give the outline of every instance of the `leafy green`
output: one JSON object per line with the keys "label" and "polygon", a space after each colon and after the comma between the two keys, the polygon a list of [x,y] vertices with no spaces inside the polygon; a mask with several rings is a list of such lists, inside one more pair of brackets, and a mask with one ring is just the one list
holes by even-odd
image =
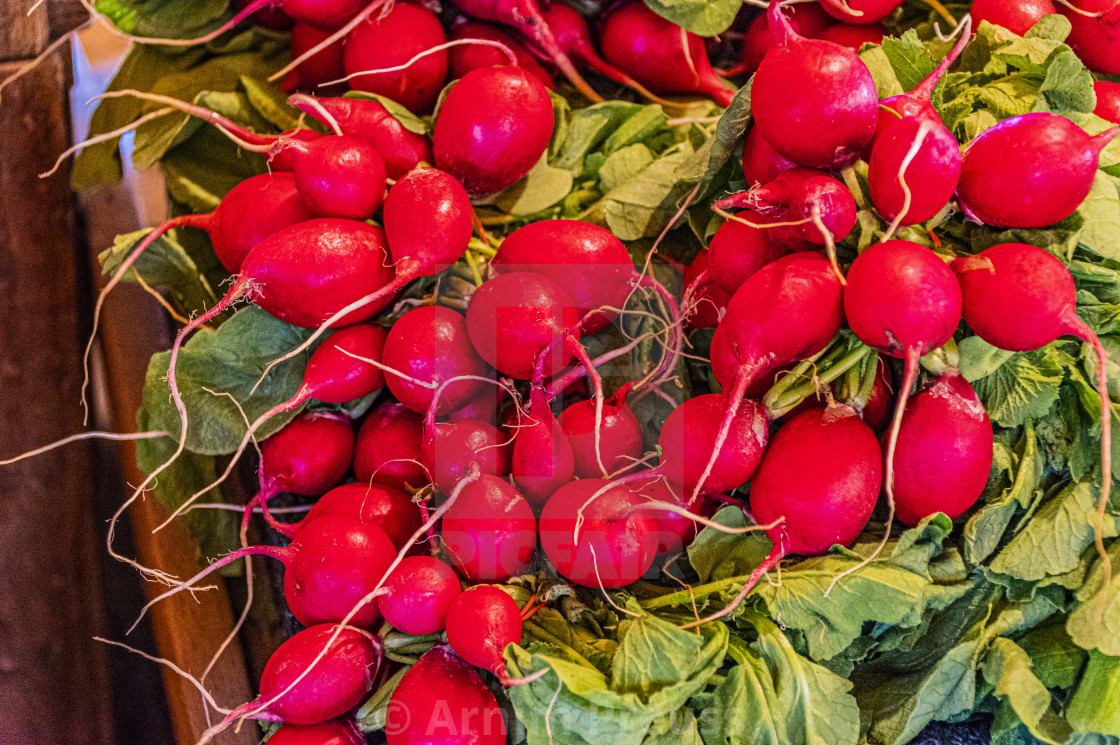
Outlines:
{"label": "leafy green", "polygon": [[987,376],[973,381],[973,387],[983,402],[991,420],[1003,427],[1018,427],[1029,419],[1042,419],[1052,409],[1058,398],[1060,386],[1064,377],[1063,369],[1057,351],[1052,345],[1036,352],[1019,353],[1009,359]]}
{"label": "leafy green", "polygon": [[692,33],[701,36],[716,36],[728,30],[735,18],[741,4],[736,0],[645,0],[646,5],[656,13]]}
{"label": "leafy green", "polygon": [[131,35],[161,38],[186,39],[198,36],[216,26],[218,21],[228,19],[229,0],[96,0],[94,7],[121,30]]}
{"label": "leafy green", "polygon": [[[123,277],[125,281],[136,282],[140,279],[150,285],[170,288],[179,307],[191,312],[197,312],[213,304],[218,299],[206,278],[200,271],[193,260],[171,234],[164,234],[149,245]],[[115,274],[125,259],[151,230],[144,230],[116,237],[113,246],[99,254],[102,271],[107,277]]]}
{"label": "leafy green", "polygon": [[1049,690],[1032,672],[1032,661],[1025,651],[1011,640],[1000,637],[992,641],[982,667],[983,675],[988,684],[994,687],[994,693],[1005,700],[1018,718],[1025,724],[1032,735],[1039,740],[1050,745],[1065,743],[1072,733],[1070,725],[1051,708],[1051,696]]}
{"label": "leafy green", "polygon": [[1077,731],[1120,737],[1120,657],[1106,655],[1096,650],[1089,652],[1089,659],[1080,684],[1070,703],[1067,716],[1070,723]]}

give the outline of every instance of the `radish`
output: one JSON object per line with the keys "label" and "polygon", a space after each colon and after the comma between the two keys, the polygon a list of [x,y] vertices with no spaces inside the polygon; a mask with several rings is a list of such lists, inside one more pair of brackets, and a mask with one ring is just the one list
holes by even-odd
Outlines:
{"label": "radish", "polygon": [[632,89],[651,101],[662,102],[659,98],[632,76],[603,59],[596,50],[586,21],[575,9],[562,3],[553,2],[540,9],[559,46],[570,59],[590,69],[607,78]]}
{"label": "radish", "polygon": [[567,407],[560,415],[559,422],[574,457],[574,475],[580,478],[601,478],[636,464],[644,452],[643,433],[639,422],[631,409],[626,405],[625,398],[630,386],[625,384],[612,398],[604,403],[600,415],[596,415],[596,402],[592,400],[578,402]]}
{"label": "radish", "polygon": [[342,134],[366,141],[375,148],[383,161],[388,177],[398,181],[422,162],[431,163],[433,159],[429,137],[408,130],[376,100],[325,97],[321,98],[312,98],[308,96],[295,95],[289,98],[289,102],[325,124],[329,124],[328,117],[337,123]]}
{"label": "radish", "polygon": [[[664,509],[651,508],[646,514],[653,515],[657,521],[659,530],[658,557],[666,558],[678,555],[690,545],[698,532],[696,521],[677,512]],[[643,483],[631,483],[629,488],[644,499],[661,503],[674,504],[687,511],[704,518],[711,518],[718,509],[719,503],[709,495],[703,494],[690,501],[685,501],[683,495],[678,495],[662,478],[652,477]]]}
{"label": "radish", "polygon": [[443,494],[449,493],[471,464],[476,462],[483,474],[505,477],[510,474],[510,453],[503,445],[503,437],[495,427],[485,421],[469,418],[435,424],[427,427],[422,444],[422,461],[432,477],[432,481]]}
{"label": "radish", "polygon": [[715,273],[709,271],[711,251],[710,247],[701,251],[689,266],[683,278],[684,290],[682,301],[685,318],[685,330],[690,331],[705,328],[715,328],[723,318],[732,294],[714,280]]}
{"label": "radish", "polygon": [[[403,65],[416,55],[446,42],[447,38],[437,15],[419,4],[411,2],[396,2],[388,12],[365,20],[347,34],[343,67],[348,76],[366,71]],[[449,59],[447,51],[441,50],[425,56],[404,68],[390,72],[357,75],[349,79],[350,88],[383,95],[403,105],[414,113],[428,112],[434,104],[447,78]]]}
{"label": "radish", "polygon": [[625,486],[598,479],[580,479],[569,483],[555,492],[544,507],[539,524],[541,544],[548,558],[562,576],[577,584],[590,587],[614,588],[630,584],[640,579],[651,566],[656,554],[659,534],[657,520],[644,512],[632,510],[645,501]]}
{"label": "radish", "polygon": [[443,101],[433,129],[433,152],[436,166],[455,176],[472,196],[479,196],[494,193],[521,179],[546,151],[553,132],[554,116],[548,89],[529,73],[513,66],[473,69],[455,84]]}
{"label": "radish", "polygon": [[976,0],[971,7],[970,13],[974,22],[978,24],[985,20],[993,24],[1001,26],[1020,36],[1024,35],[1045,16],[1058,13],[1058,11],[1050,0],[1017,0],[1013,3],[1006,0]]}
{"label": "radish", "polygon": [[729,106],[736,92],[717,77],[709,62],[703,39],[654,13],[640,0],[630,0],[609,10],[601,20],[599,44],[607,61],[632,76],[653,92],[663,94],[688,94],[697,93],[708,96],[724,107]]}
{"label": "radish", "polygon": [[405,673],[389,700],[389,711],[404,712],[409,716],[390,720],[386,729],[386,742],[391,745],[505,745],[506,730],[501,710],[494,696],[488,689],[476,670],[454,653],[449,645],[438,645],[429,650]]}
{"label": "radish", "polygon": [[[490,24],[466,19],[458,19],[451,28],[450,38],[454,40],[467,39],[485,39],[502,43],[515,54],[518,66],[533,75],[549,90],[555,90],[555,85],[551,76],[541,65],[529,50],[513,36]],[[450,52],[450,66],[452,79],[459,79],[472,70],[477,68],[509,65],[508,56],[495,48],[484,46],[456,46]]]}
{"label": "radish", "polygon": [[[750,209],[737,215],[746,223],[738,220],[727,220],[717,230],[711,240],[709,250],[709,279],[727,294],[732,295],[751,277],[765,266],[790,253],[790,248],[778,240],[780,234],[764,226],[779,221],[775,218],[764,217]],[[808,245],[802,244],[797,248],[808,249]]]}
{"label": "radish", "polygon": [[673,484],[683,488],[686,501],[691,501],[701,494],[729,491],[745,483],[757,469],[768,439],[768,425],[763,408],[753,401],[743,400],[741,392],[737,402],[725,394],[707,394],[693,397],[674,409],[665,421],[658,442],[661,452],[661,463],[655,471],[664,476]]}
{"label": "radish", "polygon": [[388,374],[386,380],[389,389],[401,404],[419,413],[426,413],[432,405],[436,416],[459,409],[476,396],[484,384],[487,367],[471,345],[466,319],[459,312],[440,306],[419,306],[401,316],[389,331],[384,350],[384,362],[387,367],[401,374]]}
{"label": "radish", "polygon": [[783,172],[796,168],[797,164],[787,159],[771,147],[762,136],[757,126],[750,128],[744,143],[742,159],[743,163],[743,170],[748,186],[770,183]]}
{"label": "radish", "polygon": [[354,721],[350,719],[334,719],[316,724],[308,725],[285,724],[268,739],[272,745],[364,745],[365,739],[358,730]]}
{"label": "radish", "polygon": [[385,587],[387,592],[378,599],[379,610],[388,624],[405,633],[419,636],[437,633],[445,629],[449,610],[462,592],[459,580],[453,569],[444,562],[428,556],[414,556],[403,559],[387,580]]}
{"label": "radish", "polygon": [[1111,488],[1111,409],[1107,381],[1107,355],[1097,336],[1076,314],[1076,288],[1072,277],[1061,261],[1042,249],[1025,244],[1009,243],[995,246],[974,256],[957,259],[952,263],[963,292],[965,320],[977,335],[994,346],[1010,351],[1026,351],[1040,348],[1065,335],[1073,335],[1089,343],[1097,355],[1098,390],[1101,406],[1101,438],[1102,488],[1094,526],[1097,549],[1103,558],[1106,573],[1110,576],[1111,566],[1103,545],[1103,522]]}
{"label": "radish", "polygon": [[1120,73],[1120,4],[1113,0],[1069,0],[1070,4],[1061,3],[1057,11],[1066,17],[1072,24],[1072,29],[1066,41],[1088,69],[1096,72],[1115,75]]}
{"label": "radish", "polygon": [[865,25],[876,23],[889,15],[902,4],[902,0],[821,0],[821,6],[825,12],[838,20],[848,24]]}
{"label": "radish", "polygon": [[573,220],[544,220],[521,227],[505,238],[489,265],[500,274],[515,272],[533,272],[549,277],[574,300],[583,323],[581,332],[592,335],[606,328],[617,314],[613,311],[601,311],[587,318],[589,311],[603,306],[618,309],[624,306],[633,288],[631,283],[635,276],[634,264],[624,244],[608,230],[590,223]]}
{"label": "radish", "polygon": [[1120,83],[1105,81],[1096,81],[1093,86],[1098,100],[1093,113],[1110,122],[1120,124]]}
{"label": "radish", "polygon": [[367,415],[357,436],[353,463],[355,475],[360,482],[390,486],[397,488],[407,484],[416,490],[432,481],[422,465],[423,417],[397,402],[389,400],[379,405]]}
{"label": "radish", "polygon": [[940,375],[924,386],[909,401],[899,429],[894,460],[896,509],[900,521],[911,528],[927,516],[940,511],[953,519],[974,505],[986,486],[993,458],[993,431],[988,415],[969,383],[954,370]]}
{"label": "radish", "polygon": [[719,200],[713,205],[718,208],[734,206],[752,208],[771,220],[793,223],[766,229],[773,230],[775,240],[795,250],[802,248],[805,243],[830,246],[830,256],[834,254],[834,244],[848,236],[856,223],[856,203],[849,189],[841,182],[817,170],[804,168],[795,168],[783,172],[766,185]]}
{"label": "radish", "polygon": [[288,723],[305,725],[319,723],[341,715],[361,701],[371,690],[381,666],[383,645],[377,636],[353,627],[342,627],[336,639],[330,640],[340,628],[334,624],[320,624],[299,632],[283,643],[270,657],[263,670],[258,701],[239,708],[251,711],[265,703],[269,711]]}
{"label": "radish", "polygon": [[[302,149],[300,143],[307,143],[325,136],[315,130],[307,129],[287,130],[276,137],[268,151],[268,161],[269,169],[274,175],[278,173],[290,173],[294,171],[296,162]],[[269,142],[269,137],[261,137],[262,142]]]}
{"label": "radish", "polygon": [[517,31],[544,54],[580,92],[594,103],[604,101],[582,77],[558,43],[549,25],[544,18],[536,0],[453,0],[452,4],[465,14],[475,19],[508,25]]}
{"label": "radish", "polygon": [[482,475],[478,480],[465,487],[444,517],[441,530],[441,536],[452,564],[471,582],[500,582],[529,570],[532,565],[537,542],[536,521],[529,503],[515,488],[496,476]]}
{"label": "radish", "polygon": [[522,622],[518,605],[508,593],[493,585],[476,585],[461,593],[453,602],[447,613],[446,631],[448,643],[466,662],[489,671],[503,679],[507,677],[503,655],[506,646],[519,643],[522,635]]}
{"label": "radish", "polygon": [[[965,148],[957,199],[968,217],[977,222],[1003,228],[1036,228],[1047,227],[1071,215],[1087,197],[1093,185],[1101,152],[1120,132],[1120,127],[1114,127],[1092,138],[1067,117],[1050,113],[1030,113],[1009,118],[982,133]],[[1006,194],[1016,194],[1015,199],[1005,199]]]}
{"label": "radish", "polygon": [[409,539],[421,525],[421,514],[418,505],[401,489],[380,484],[351,483],[335,487],[318,499],[300,522],[287,524],[273,521],[270,525],[283,535],[293,538],[304,528],[321,517],[329,515],[338,515],[357,519],[361,522],[381,528],[397,550],[405,548]]}
{"label": "radish", "polygon": [[[344,43],[340,40],[330,44],[318,51],[298,68],[287,75],[283,82],[283,89],[290,92],[296,90],[314,90],[321,85],[337,80],[345,75],[343,58],[344,52]],[[291,32],[291,52],[293,57],[298,57],[317,46],[331,36],[333,29],[328,30],[306,23],[301,22],[294,25]]]}
{"label": "radish", "polygon": [[878,98],[871,73],[855,52],[832,42],[807,39],[796,32],[782,11],[783,3],[777,2],[770,6],[769,17],[773,46],[761,63],[752,85],[752,107],[760,133],[773,148],[788,159],[804,166],[829,169],[846,167],[854,163],[874,135],[878,113]]}
{"label": "radish", "polygon": [[317,216],[364,220],[372,217],[384,200],[386,184],[386,170],[383,162],[373,146],[359,139],[345,136],[328,136],[299,144],[293,174],[297,189],[310,210]]}
{"label": "radish", "polygon": [[960,147],[954,135],[939,122],[935,124],[917,116],[910,116],[890,124],[876,136],[869,164],[868,179],[870,197],[878,212],[894,226],[922,223],[937,215],[952,198],[961,178],[962,162]]}
{"label": "radish", "polygon": [[814,38],[833,42],[857,51],[865,44],[881,45],[884,37],[889,35],[889,30],[877,22],[870,25],[857,25],[846,23],[840,23],[829,27],[818,34],[814,35]]}
{"label": "radish", "polygon": [[572,480],[575,466],[573,449],[547,402],[543,388],[533,384],[530,393],[530,404],[528,416],[521,419],[515,433],[510,470],[514,481],[521,493],[535,509],[540,510],[557,489]]}
{"label": "radish", "polygon": [[542,374],[547,377],[568,364],[579,345],[579,324],[575,303],[557,283],[542,275],[526,272],[500,274],[484,283],[471,296],[466,315],[469,336],[480,356],[500,373],[517,379],[528,380],[534,375],[534,362],[542,356]]}
{"label": "radish", "polygon": [[[754,73],[765,56],[773,46],[773,37],[770,31],[768,14],[764,12],[754,18],[744,35],[742,64],[728,72],[728,76],[746,73]],[[818,2],[796,3],[788,6],[788,18],[795,31],[804,37],[817,38],[830,27],[835,24],[835,19],[825,13]],[[759,179],[764,183],[770,179]]]}

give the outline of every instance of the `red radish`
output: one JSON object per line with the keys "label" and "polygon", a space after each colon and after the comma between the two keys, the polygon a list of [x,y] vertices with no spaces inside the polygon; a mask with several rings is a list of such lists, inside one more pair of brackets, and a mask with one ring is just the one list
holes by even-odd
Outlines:
{"label": "red radish", "polygon": [[902,0],[821,0],[821,6],[826,13],[845,23],[860,25],[867,25],[876,23],[889,15],[902,4]]}
{"label": "red radish", "polygon": [[841,23],[829,27],[813,37],[820,39],[837,43],[857,51],[866,43],[881,45],[884,37],[889,35],[889,31],[879,23],[868,25],[857,25],[846,23]]}
{"label": "red radish", "polygon": [[990,23],[1004,27],[1021,37],[1045,16],[1058,13],[1058,11],[1050,0],[1017,0],[1013,3],[1006,0],[975,0],[970,11],[973,21],[977,24],[985,20]]}
{"label": "red radish", "polygon": [[404,314],[390,329],[384,352],[384,364],[403,375],[387,373],[386,382],[391,392],[402,404],[419,413],[426,413],[434,403],[436,416],[459,409],[476,396],[483,386],[487,368],[471,344],[465,318],[455,310],[439,306],[420,306]]}
{"label": "red radish", "polygon": [[[764,11],[754,19],[746,31],[743,41],[743,62],[728,74],[754,73],[765,56],[773,45],[773,38],[770,29],[768,14]],[[796,33],[808,38],[818,38],[829,28],[835,24],[835,19],[824,12],[819,2],[791,4],[788,8],[788,18]],[[770,179],[760,179],[763,184]]]}
{"label": "red radish", "polygon": [[435,164],[458,179],[470,194],[477,196],[494,193],[522,178],[546,151],[553,131],[554,121],[551,99],[545,86],[529,73],[515,67],[497,67],[472,70],[456,83],[444,99],[434,126],[433,145]]}
{"label": "red radish", "polygon": [[535,360],[543,353],[543,374],[547,376],[567,365],[578,346],[579,335],[577,311],[574,302],[558,284],[542,275],[526,272],[515,272],[500,275],[486,282],[472,294],[467,311],[467,328],[472,342],[481,357],[501,374],[527,381],[533,376]]}
{"label": "red radish", "polygon": [[1086,67],[1095,72],[1115,75],[1120,73],[1120,4],[1113,0],[1070,0],[1074,8],[1064,3],[1059,5],[1057,11],[1069,19],[1072,25],[1071,33],[1066,41]]}
{"label": "red radish", "polygon": [[281,492],[309,496],[317,496],[336,486],[349,469],[354,454],[355,440],[350,419],[346,415],[332,412],[303,412],[278,431],[262,442],[260,462],[258,470],[260,490],[249,502],[243,516],[241,531],[243,541],[254,506],[258,504],[267,512],[268,501]]}
{"label": "red radish", "polygon": [[390,698],[389,711],[408,712],[408,718],[390,719],[385,733],[389,745],[505,745],[506,731],[502,713],[495,698],[474,668],[454,653],[448,645],[439,645],[429,650],[405,674]]}
{"label": "red radish", "polygon": [[713,328],[718,326],[724,315],[732,294],[714,281],[715,273],[709,271],[711,251],[710,247],[701,251],[689,266],[684,276],[684,293],[682,304],[686,316],[685,329],[691,331],[703,328]]}
{"label": "red radish", "polygon": [[482,475],[477,481],[466,486],[443,518],[441,537],[453,565],[471,582],[500,582],[531,569],[537,543],[536,520],[529,504],[515,488],[496,476]]}
{"label": "red radish", "polygon": [[574,470],[574,456],[572,447],[547,402],[542,388],[533,385],[530,394],[530,406],[528,416],[521,419],[515,434],[510,468],[513,479],[521,493],[535,509],[539,510],[554,492],[573,478]]}
{"label": "red radish", "polygon": [[926,517],[939,511],[954,519],[972,506],[980,496],[988,480],[993,457],[993,431],[988,415],[972,388],[955,370],[940,375],[924,386],[909,401],[900,426],[895,454],[895,501],[897,514],[903,524],[912,527]]}
{"label": "red radish", "polygon": [[633,412],[624,401],[629,386],[624,386],[608,401],[603,404],[597,426],[596,401],[590,400],[577,402],[566,408],[559,417],[560,425],[573,453],[575,475],[580,478],[601,478],[633,465],[641,458],[644,451],[642,428]]}
{"label": "red radish", "polygon": [[272,523],[273,528],[292,539],[304,528],[321,517],[332,515],[349,517],[380,528],[398,550],[405,548],[407,541],[422,525],[420,509],[405,492],[397,488],[380,484],[351,483],[335,487],[319,498],[301,521],[292,524]]}
{"label": "red radish", "polygon": [[[278,135],[268,152],[268,158],[269,170],[274,174],[281,172],[293,172],[303,146],[297,143],[307,143],[325,136],[315,130],[307,129],[291,129]],[[267,137],[261,139],[267,141]]]}
{"label": "red radish", "polygon": [[476,585],[461,593],[455,600],[448,611],[446,627],[447,639],[452,648],[468,663],[487,670],[502,678],[507,678],[503,656],[506,645],[519,643],[522,635],[522,622],[518,605],[508,593],[493,585]]}
{"label": "red radish", "polygon": [[[267,6],[253,13],[253,22],[261,26],[277,30],[286,30],[293,27],[294,20],[282,9],[274,6]],[[250,4],[251,0],[233,0],[232,6],[235,11],[240,11]]]}
{"label": "red radish", "polygon": [[[763,267],[790,253],[790,248],[778,240],[780,235],[777,230],[761,227],[778,221],[778,218],[764,217],[751,209],[738,214],[739,220],[728,219],[717,230],[711,241],[709,249],[709,277],[713,283],[730,296],[734,293],[752,276]],[[801,244],[797,249],[806,250],[812,246]]]}
{"label": "red radish", "polygon": [[1097,336],[1076,314],[1076,288],[1068,269],[1050,253],[1029,245],[1012,243],[995,246],[974,256],[955,260],[952,266],[960,282],[964,300],[964,319],[975,333],[990,344],[1009,351],[1026,351],[1040,348],[1065,335],[1073,335],[1089,343],[1097,355],[1098,390],[1101,404],[1101,435],[1102,489],[1094,526],[1097,548],[1103,558],[1107,575],[1112,573],[1103,544],[1103,523],[1111,488],[1111,410],[1107,381],[1107,355]]}
{"label": "red radish", "polygon": [[462,592],[459,579],[452,568],[440,560],[426,556],[414,556],[403,559],[386,582],[386,594],[378,598],[379,609],[386,622],[397,629],[411,635],[424,635],[437,633],[445,629],[449,610]]}
{"label": "red radish", "polygon": [[[528,49],[511,35],[490,24],[472,20],[460,19],[452,27],[450,35],[451,40],[470,39],[485,39],[502,43],[514,53],[517,59],[517,65],[534,76],[550,90],[555,90],[555,85],[551,76],[541,65]],[[494,47],[480,46],[457,46],[450,50],[450,66],[452,79],[459,79],[472,69],[508,65],[510,61],[507,55]]]}
{"label": "red radish", "polygon": [[880,214],[894,225],[912,225],[926,221],[938,214],[952,198],[960,180],[962,167],[961,147],[953,134],[939,122],[935,124],[926,119],[911,116],[890,124],[877,135],[869,162],[868,181],[871,200]]}
{"label": "red radish", "polygon": [[408,130],[379,103],[375,100],[325,97],[312,99],[307,96],[295,95],[288,102],[327,125],[323,111],[337,122],[342,134],[366,141],[374,147],[383,160],[389,177],[397,181],[422,162],[433,162],[429,137]]}
{"label": "red radish", "polygon": [[[320,624],[299,632],[283,643],[269,659],[262,673],[260,691],[257,705],[266,704],[269,711],[291,724],[315,724],[339,716],[360,702],[370,691],[380,669],[382,658],[382,643],[378,637],[362,630],[347,626],[331,641],[339,627],[335,624]],[[316,664],[311,663],[321,656]]]}
{"label": "red radish", "polygon": [[582,94],[595,103],[604,100],[584,80],[557,41],[536,0],[453,0],[452,4],[465,14],[475,19],[507,25],[516,30],[547,57]]}
{"label": "red radish", "polygon": [[590,587],[614,588],[630,584],[641,578],[653,563],[658,543],[658,525],[656,520],[646,513],[632,510],[646,501],[625,486],[598,479],[580,479],[567,484],[552,495],[541,514],[539,526],[541,543],[546,555],[560,574],[574,583]]}
{"label": "red radish", "polygon": [[843,320],[842,287],[827,259],[815,253],[799,252],[782,258],[765,266],[744,283],[732,298],[725,318],[712,341],[712,365],[717,379],[725,390],[745,390],[752,383],[785,365],[822,351],[839,330]]}
{"label": "red radish", "polygon": [[804,243],[830,246],[830,256],[834,251],[831,246],[847,237],[855,225],[857,207],[851,192],[842,182],[813,169],[795,168],[781,173],[776,179],[765,186],[732,196],[716,202],[715,207],[747,206],[774,220],[796,224],[772,228],[773,239],[795,250],[800,248]]}
{"label": "red radish", "polygon": [[362,483],[381,484],[398,488],[405,484],[417,489],[432,481],[422,466],[423,417],[394,401],[385,401],[374,409],[365,419],[357,437],[353,464],[356,478]]}
{"label": "red radish", "polygon": [[298,190],[307,205],[316,216],[366,220],[376,212],[385,197],[386,173],[384,164],[373,146],[359,139],[345,136],[327,136],[302,144],[302,150],[296,155],[293,176]]}
{"label": "red radish", "polygon": [[849,325],[860,340],[884,353],[905,359],[905,370],[886,447],[886,493],[890,510],[888,525],[895,512],[894,469],[897,437],[922,355],[941,346],[951,339],[961,319],[962,301],[960,286],[953,282],[953,272],[940,257],[924,246],[905,240],[892,240],[874,245],[862,252],[850,268],[844,298],[844,307]]}
{"label": "red radish", "polygon": [[1094,112],[1097,116],[1114,123],[1120,124],[1120,83],[1105,81],[1095,81],[1094,87],[1097,98],[1097,102]]}
{"label": "red radish", "polygon": [[[344,46],[341,39],[319,51],[286,77],[282,86],[286,91],[301,90],[315,90],[318,86],[337,80],[345,75],[343,62]],[[297,57],[312,49],[331,36],[333,29],[328,30],[303,22],[294,24],[291,34],[291,52],[293,57]]]}
{"label": "red radish", "polygon": [[703,39],[654,13],[640,0],[630,0],[609,10],[602,20],[599,44],[607,61],[632,76],[656,94],[702,94],[710,97],[722,106],[729,106],[735,91],[722,82],[711,68]]}
{"label": "red radish", "polygon": [[571,60],[596,72],[603,76],[632,89],[648,99],[656,102],[661,100],[632,76],[604,60],[596,50],[586,22],[576,9],[562,3],[552,2],[542,8],[542,14],[560,47]]}
{"label": "red radish", "polygon": [[749,187],[758,184],[768,184],[778,177],[782,172],[797,168],[797,164],[787,159],[771,147],[765,140],[757,127],[752,127],[749,132],[745,141],[743,151],[743,167],[744,175]]}
{"label": "red radish", "polygon": [[796,32],[782,11],[783,3],[773,3],[768,12],[774,46],[760,64],[752,86],[752,107],[760,133],[773,148],[787,158],[803,166],[828,169],[845,167],[854,163],[874,135],[878,113],[878,98],[871,73],[855,52],[832,42],[807,39]]}
{"label": "red radish", "polygon": [[[545,220],[521,227],[504,239],[490,265],[500,274],[515,272],[534,272],[549,277],[574,300],[581,319],[591,310],[603,306],[622,308],[633,288],[632,281],[635,277],[634,264],[624,244],[608,230],[590,223],[573,220]],[[606,328],[617,314],[608,310],[586,318],[581,329],[582,333],[593,334]]]}
{"label": "red radish", "polygon": [[497,421],[497,414],[503,402],[504,391],[496,386],[486,386],[469,402],[461,409],[448,415],[450,420],[475,419],[494,425]]}
{"label": "red radish", "polygon": [[[656,518],[660,533],[657,555],[662,558],[678,555],[690,544],[697,534],[697,521],[673,511],[652,508],[646,512]],[[684,495],[677,494],[662,478],[654,477],[643,483],[631,483],[630,488],[643,499],[676,505],[700,517],[709,518],[718,510],[718,502],[708,495],[701,495],[690,501],[686,501]]]}
{"label": "red radish", "polygon": [[[730,491],[745,483],[757,469],[768,439],[768,425],[763,408],[753,401],[740,400],[737,405],[725,394],[706,394],[691,398],[673,410],[665,422],[658,441],[661,452],[661,464],[656,470],[674,484],[682,487],[685,500],[690,501],[699,494]],[[735,411],[731,417],[727,417],[728,411]],[[719,423],[731,419],[722,427]]]}
{"label": "red radish", "polygon": [[308,725],[285,724],[268,739],[274,745],[364,745],[365,739],[358,730],[354,721],[350,719],[334,719],[316,724]]}
{"label": "red radish", "polygon": [[[437,16],[417,2],[398,2],[386,13],[363,21],[347,35],[343,66],[347,75],[403,65],[416,55],[446,42],[447,38]],[[433,106],[447,78],[449,59],[448,51],[437,51],[418,60],[404,69],[391,72],[358,75],[349,79],[350,88],[384,95],[416,113],[426,112]]]}
{"label": "red radish", "polygon": [[510,474],[510,453],[503,445],[504,438],[493,425],[478,419],[465,418],[439,423],[427,429],[422,444],[423,462],[433,477],[432,481],[442,493],[448,494],[472,463],[477,463],[482,474],[504,477]]}
{"label": "red radish", "polygon": [[[1120,132],[1119,126],[1092,137],[1067,117],[1051,113],[1030,113],[1009,118],[983,132],[965,148],[957,197],[961,207],[970,218],[977,222],[1003,228],[1036,228],[1047,227],[1073,214],[1089,194],[1096,175],[1100,153]],[[1005,194],[1017,194],[1016,199],[1006,199]]]}

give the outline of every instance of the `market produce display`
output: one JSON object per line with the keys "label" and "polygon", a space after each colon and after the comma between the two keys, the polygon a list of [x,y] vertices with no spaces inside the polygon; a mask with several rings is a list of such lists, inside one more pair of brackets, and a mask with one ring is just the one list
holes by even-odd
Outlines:
{"label": "market produce display", "polygon": [[[450,0],[440,3],[382,0],[95,0],[89,7],[137,42],[93,114],[91,137],[72,165],[76,188],[121,178],[120,135],[135,130],[134,165],[162,168],[173,217],[158,228],[122,236],[101,254],[105,297],[122,281],[160,290],[181,324],[170,350],[150,359],[136,434],[139,465],[149,475],[119,512],[149,491],[194,533],[206,555],[196,577],[175,577],[107,548],[167,589],[144,610],[218,572],[251,584],[251,562],[273,564],[292,633],[265,664],[253,701],[209,701],[215,723],[202,740],[254,719],[271,743],[424,743],[891,745],[938,741],[930,723],[958,723],[999,745],[1120,743],[1120,464],[1111,437],[1120,335],[1120,5],[1112,0],[750,2],[726,0]],[[236,471],[255,472],[260,489],[238,513],[214,508]]]}

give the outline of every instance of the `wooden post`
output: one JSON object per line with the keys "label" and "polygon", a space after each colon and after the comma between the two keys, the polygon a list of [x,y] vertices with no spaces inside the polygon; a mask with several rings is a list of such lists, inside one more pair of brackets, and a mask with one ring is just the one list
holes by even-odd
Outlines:
{"label": "wooden post", "polygon": [[[102,629],[104,615],[93,519],[90,449],[79,444],[0,469],[0,743],[96,745],[112,743],[113,727],[105,648],[91,638]],[[75,249],[73,203],[65,170],[45,181],[37,178],[69,144],[66,75],[69,59],[64,51],[4,90],[0,108],[0,324],[0,456],[4,458],[83,430],[78,400],[81,377],[80,319],[78,310],[79,260]],[[49,37],[46,11],[27,15],[28,2],[0,1],[0,77],[6,77],[45,48]]]}

